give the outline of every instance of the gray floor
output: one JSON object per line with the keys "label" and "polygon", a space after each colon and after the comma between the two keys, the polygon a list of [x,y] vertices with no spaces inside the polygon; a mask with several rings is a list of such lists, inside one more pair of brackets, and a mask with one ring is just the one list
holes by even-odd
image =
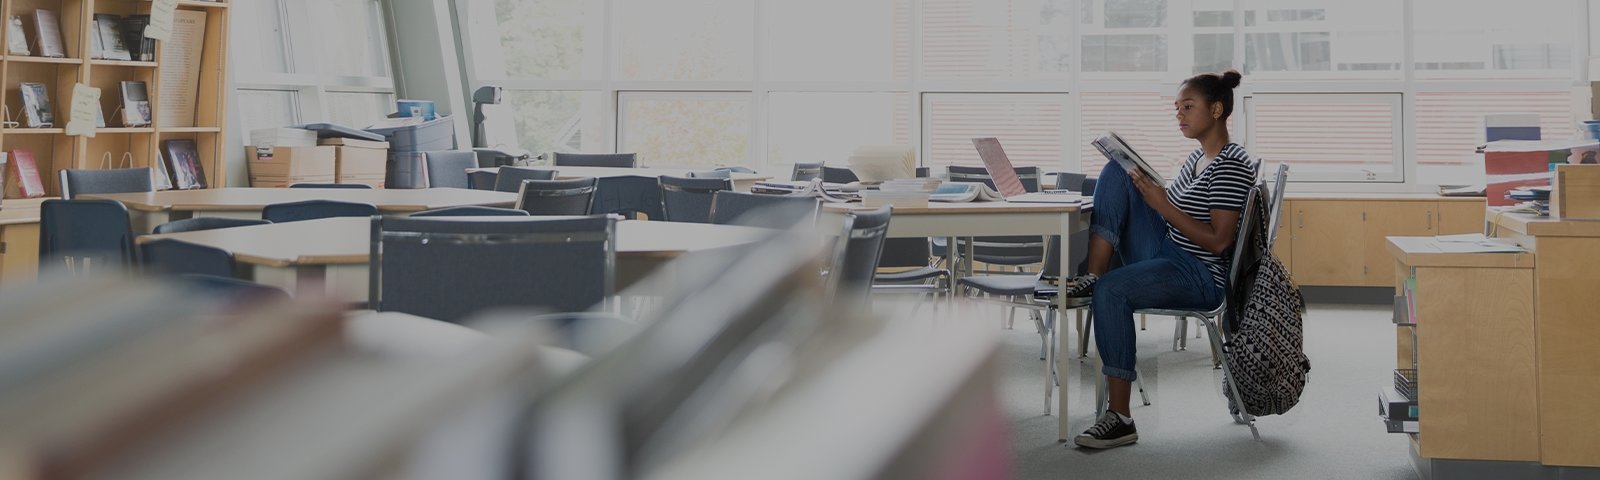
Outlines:
{"label": "gray floor", "polygon": [[[1231,422],[1220,387],[1220,371],[1212,370],[1205,340],[1193,341],[1188,351],[1170,351],[1173,321],[1167,317],[1150,317],[1149,329],[1139,334],[1139,363],[1153,406],[1133,406],[1141,442],[1128,447],[1095,453],[1067,447],[1056,441],[1056,417],[1042,415],[1042,362],[1038,360],[1039,342],[1031,323],[1019,318],[1015,330],[1003,331],[1001,396],[1013,429],[1016,479],[1093,478],[1277,479],[1311,478],[1415,479],[1404,436],[1385,433],[1376,415],[1376,391],[1392,378],[1394,363],[1394,331],[1388,306],[1313,304],[1306,319],[1306,349],[1313,366],[1309,384],[1298,406],[1286,415],[1258,419],[1263,442],[1254,442],[1247,428]],[[1092,369],[1076,362],[1067,376],[1071,405],[1069,418],[1076,433],[1092,423],[1094,388]],[[978,311],[998,324],[998,308],[990,307]]]}

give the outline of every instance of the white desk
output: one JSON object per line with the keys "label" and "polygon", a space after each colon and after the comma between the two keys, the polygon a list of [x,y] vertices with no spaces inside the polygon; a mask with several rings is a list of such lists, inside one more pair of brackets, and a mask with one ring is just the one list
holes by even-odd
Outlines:
{"label": "white desk", "polygon": [[219,216],[241,218],[260,218],[260,212],[267,205],[319,199],[372,204],[382,213],[409,213],[439,208],[461,206],[486,206],[509,207],[516,203],[516,193],[449,188],[411,189],[323,189],[301,188],[218,188],[194,190],[173,190],[154,192],[110,194],[84,194],[83,198],[118,200],[128,207],[135,232],[150,232],[156,226],[169,221],[201,216]]}
{"label": "white desk", "polygon": [[[516,168],[529,168],[545,170],[555,170],[560,178],[592,177],[601,178],[628,176],[656,177],[665,176],[673,176],[682,177],[692,171],[711,170],[708,168],[699,170],[686,168],[629,168],[607,167],[541,166]],[[735,191],[744,192],[749,192],[751,187],[757,182],[771,180],[771,175],[740,173],[736,172],[731,174],[731,178]],[[468,169],[468,172],[489,172],[498,174],[498,167]]]}

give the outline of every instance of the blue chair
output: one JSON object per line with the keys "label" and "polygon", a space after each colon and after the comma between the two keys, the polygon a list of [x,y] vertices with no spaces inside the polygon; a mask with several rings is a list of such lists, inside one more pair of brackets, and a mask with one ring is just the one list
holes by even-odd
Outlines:
{"label": "blue chair", "polygon": [[556,170],[513,167],[500,167],[494,183],[494,190],[504,192],[518,192],[524,180],[556,180]]}
{"label": "blue chair", "polygon": [[[973,252],[972,259],[967,259],[994,265],[1018,267],[1037,264],[1043,261],[1045,240],[1039,236],[988,236],[971,239]],[[951,182],[983,183],[991,188],[995,188],[995,183],[985,167],[949,166],[947,172]],[[1016,167],[1015,170],[1027,192],[1040,192],[1040,171],[1038,167]],[[935,256],[944,257],[945,240],[937,237],[934,241]],[[957,253],[964,256],[968,239],[958,240]]]}
{"label": "blue chair", "polygon": [[267,205],[262,212],[262,218],[273,223],[280,223],[338,217],[364,217],[377,215],[379,210],[373,205],[364,203],[344,202],[328,200],[310,200],[304,201]]}
{"label": "blue chair", "polygon": [[1095,187],[1097,186],[1097,177],[1090,177],[1084,179],[1081,186],[1082,194],[1088,196],[1092,196],[1095,191]]}
{"label": "blue chair", "polygon": [[813,197],[796,197],[777,195],[764,195],[726,191],[715,191],[713,195],[712,204],[709,216],[709,223],[716,224],[750,226],[779,229],[786,229],[801,223],[815,224],[820,212],[820,199]]}
{"label": "blue chair", "polygon": [[677,222],[700,223],[709,223],[713,197],[716,192],[732,190],[732,180],[721,178],[690,178],[667,176],[660,176],[659,187],[661,194],[662,208],[665,220]]}
{"label": "blue chair", "polygon": [[470,189],[494,191],[498,176],[494,171],[481,170],[477,171],[468,172],[468,184]]}
{"label": "blue chair", "polygon": [[106,268],[116,270],[132,266],[136,257],[128,211],[122,203],[108,200],[52,200],[44,200],[40,205],[39,265],[41,270],[53,272],[55,267],[64,267],[69,274],[90,273]]}
{"label": "blue chair", "polygon": [[848,183],[860,181],[850,168],[832,167],[824,166],[822,166],[821,177],[825,183]]}
{"label": "blue chair", "polygon": [[796,163],[793,167],[791,178],[792,181],[809,181],[822,176],[824,163]]}
{"label": "blue chair", "polygon": [[534,307],[556,312],[581,312],[602,303],[613,291],[612,269],[615,255],[614,220],[604,215],[573,219],[536,219],[484,222],[402,217],[373,217],[372,246],[369,304],[377,311],[396,311],[454,323],[482,309],[506,307]]}
{"label": "blue chair", "polygon": [[289,186],[289,188],[324,189],[373,189],[372,186],[365,184],[350,184],[328,183],[297,183]]}
{"label": "blue chair", "polygon": [[188,274],[208,275],[217,277],[236,278],[239,274],[233,254],[223,249],[171,239],[160,239],[142,243],[139,247],[145,272],[151,274],[183,275]]}
{"label": "blue chair", "polygon": [[104,169],[100,170],[82,169],[65,169],[60,172],[59,177],[63,199],[71,200],[79,195],[90,194],[134,193],[152,191],[150,170],[146,168],[128,168],[126,169]]}
{"label": "blue chair", "polygon": [[597,187],[595,203],[592,212],[597,213],[612,213],[632,217],[641,214],[653,219],[663,219],[661,192],[656,177],[626,175],[599,178]]}
{"label": "blue chair", "polygon": [[411,214],[410,217],[442,217],[465,216],[529,216],[528,212],[516,209],[480,206],[456,206],[424,211]]}
{"label": "blue chair", "polygon": [[183,274],[176,277],[181,282],[194,287],[203,294],[218,295],[224,297],[227,303],[235,307],[261,302],[276,302],[289,300],[290,296],[287,292],[279,288],[235,278],[200,274]]}
{"label": "blue chair", "polygon": [[866,299],[870,293],[885,241],[892,210],[888,205],[868,212],[852,212],[847,218],[842,236],[842,250],[836,254],[828,279],[828,290],[832,292],[834,298],[851,299]]}
{"label": "blue chair", "polygon": [[592,211],[597,183],[597,179],[592,176],[563,180],[527,180],[523,181],[515,207],[532,215],[587,215]]}
{"label": "blue chair", "polygon": [[593,154],[562,152],[554,152],[553,165],[560,166],[602,167],[633,168],[637,166],[637,155],[633,153],[599,154]]}
{"label": "blue chair", "polygon": [[1088,178],[1086,174],[1081,173],[1061,172],[1052,173],[1056,178],[1054,184],[1054,188],[1058,190],[1065,190],[1080,191],[1084,182]]}
{"label": "blue chair", "polygon": [[165,223],[154,228],[153,234],[166,234],[219,229],[268,224],[272,222],[256,219],[241,219],[221,217],[197,217]]}
{"label": "blue chair", "polygon": [[469,188],[471,184],[467,169],[478,167],[477,153],[470,150],[453,150],[451,151],[436,151],[424,152],[425,162],[430,188]]}

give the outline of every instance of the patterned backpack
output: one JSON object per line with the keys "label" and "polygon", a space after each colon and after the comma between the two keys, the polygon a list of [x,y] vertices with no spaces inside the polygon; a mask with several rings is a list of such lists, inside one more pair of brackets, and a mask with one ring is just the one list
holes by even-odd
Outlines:
{"label": "patterned backpack", "polygon": [[[1303,350],[1302,318],[1305,312],[1304,299],[1285,268],[1268,247],[1266,222],[1254,222],[1249,245],[1245,250],[1236,291],[1230,292],[1227,328],[1230,332],[1224,345],[1224,359],[1237,384],[1244,411],[1257,416],[1285,413],[1296,405],[1307,382],[1311,365]],[[1237,415],[1240,405],[1224,378],[1223,391],[1229,399],[1230,410]],[[1255,202],[1255,218],[1267,219],[1265,202]]]}

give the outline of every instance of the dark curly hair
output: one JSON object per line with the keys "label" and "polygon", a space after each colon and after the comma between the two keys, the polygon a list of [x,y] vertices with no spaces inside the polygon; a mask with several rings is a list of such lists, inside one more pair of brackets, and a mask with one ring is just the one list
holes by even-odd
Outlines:
{"label": "dark curly hair", "polygon": [[1222,103],[1223,110],[1219,120],[1226,121],[1232,113],[1234,100],[1233,91],[1242,82],[1242,74],[1231,69],[1219,74],[1202,74],[1194,76],[1184,81],[1183,85],[1191,87],[1204,97],[1208,104],[1216,102]]}

